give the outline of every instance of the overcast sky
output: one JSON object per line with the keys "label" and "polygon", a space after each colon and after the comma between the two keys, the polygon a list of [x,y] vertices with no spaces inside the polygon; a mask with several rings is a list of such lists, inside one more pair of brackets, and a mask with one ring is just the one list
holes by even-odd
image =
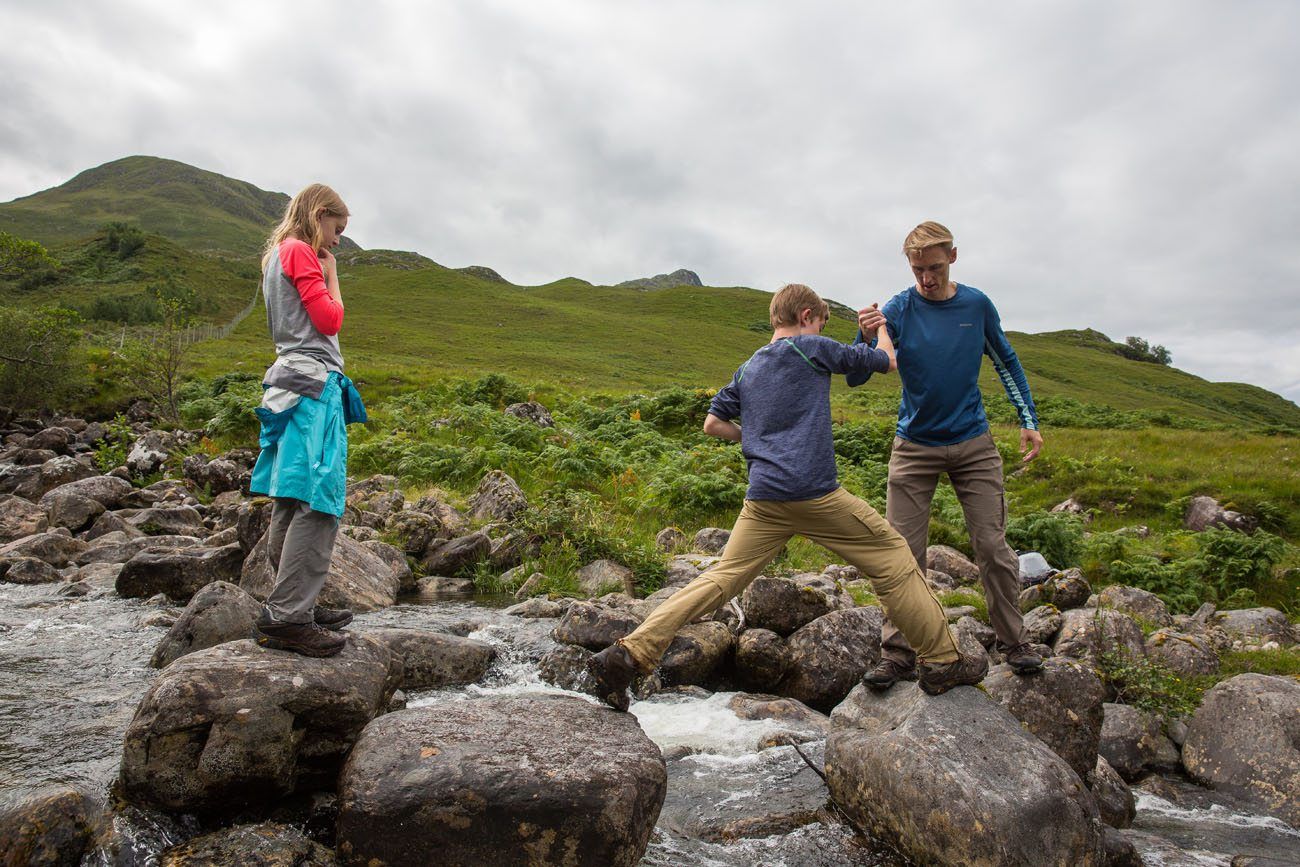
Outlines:
{"label": "overcast sky", "polygon": [[606,284],[686,267],[711,284],[769,289],[797,280],[852,306],[886,299],[912,281],[898,248],[909,228],[935,218],[955,231],[960,257],[953,276],[990,293],[1010,331],[1098,327],[1115,339],[1137,334],[1171,349],[1176,366],[1215,380],[1248,381],[1300,402],[1300,4],[1285,0],[1086,2],[624,2],[260,3],[0,1],[0,202],[56,185],[83,169],[130,154],[162,155],[289,194],[317,179],[334,185],[354,212],[348,233],[364,246],[416,250],[448,266],[484,264],[525,285],[572,275]]}

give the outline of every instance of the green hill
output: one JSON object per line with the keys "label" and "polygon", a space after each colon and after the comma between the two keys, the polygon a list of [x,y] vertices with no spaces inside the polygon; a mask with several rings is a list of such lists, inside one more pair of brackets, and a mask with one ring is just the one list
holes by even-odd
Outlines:
{"label": "green hill", "polygon": [[[535,287],[513,286],[488,267],[447,268],[418,253],[353,248],[340,254],[341,281],[348,312],[342,340],[350,371],[376,391],[398,390],[447,378],[495,372],[572,391],[626,392],[676,384],[717,388],[728,380],[741,361],[766,339],[768,293],[745,288],[678,285],[647,292],[639,288],[596,286],[574,277]],[[82,173],[64,185],[0,205],[0,230],[46,244],[65,267],[56,283],[23,294],[0,283],[0,304],[64,303],[87,311],[100,299],[142,294],[169,281],[194,292],[201,316],[218,322],[246,304],[257,279],[258,249],[287,197],[177,162],[147,157],[128,157]],[[1157,424],[1300,428],[1300,407],[1264,389],[1244,384],[1210,382],[1173,368],[1125,359],[1105,335],[1087,330],[1011,335],[1041,405],[1056,399],[1157,419]],[[196,345],[194,356],[204,375],[239,370],[259,372],[272,358],[264,318],[255,314],[244,321],[229,339]],[[882,377],[857,391],[835,386],[840,412],[879,411],[897,398],[897,378]],[[120,219],[152,232],[139,252],[120,262],[102,254],[102,225]],[[855,330],[851,311],[837,304],[827,334],[848,341]],[[991,412],[1004,414],[1007,403],[988,364],[982,379]]]}

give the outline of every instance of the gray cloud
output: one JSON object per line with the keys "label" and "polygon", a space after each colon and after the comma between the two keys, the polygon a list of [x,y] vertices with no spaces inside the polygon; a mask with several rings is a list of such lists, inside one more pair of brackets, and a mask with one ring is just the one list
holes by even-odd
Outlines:
{"label": "gray cloud", "polygon": [[317,178],[340,188],[354,213],[351,229],[363,245],[415,249],[447,265],[488,264],[517,282],[540,283],[571,274],[602,283],[689,266],[711,283],[771,289],[796,278],[848,304],[882,300],[910,282],[898,245],[909,227],[925,218],[941,219],[957,232],[961,256],[956,276],[990,292],[1009,328],[1032,331],[1092,326],[1118,338],[1134,333],[1170,347],[1178,365],[1208,378],[1250,381],[1300,400],[1300,306],[1291,301],[1298,278],[1300,107],[1300,61],[1293,50],[1300,8],[1281,0],[1120,3],[951,2],[896,8],[837,3],[602,3],[290,4],[228,3],[209,21],[183,5],[146,1],[98,5],[2,0],[6,109],[0,120],[0,200],[55,185],[81,169],[131,153],[165,155],[288,193]]}

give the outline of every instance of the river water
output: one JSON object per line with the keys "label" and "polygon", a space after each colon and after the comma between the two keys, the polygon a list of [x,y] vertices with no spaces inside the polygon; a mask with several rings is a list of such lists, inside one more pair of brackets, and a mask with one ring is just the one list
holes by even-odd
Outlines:
{"label": "river water", "polygon": [[[820,767],[825,745],[814,732],[801,732],[784,722],[740,720],[728,707],[729,694],[687,694],[660,694],[630,707],[647,734],[665,752],[669,779],[667,796],[643,863],[646,867],[787,865],[791,867],[889,867],[906,863],[881,846],[852,833],[828,807],[826,789],[814,767]],[[156,672],[146,662],[163,633],[166,610],[116,596],[109,581],[102,581],[84,598],[61,598],[57,585],[0,585],[0,793],[13,798],[55,782],[105,793],[117,772],[123,733]],[[1259,816],[1221,796],[1175,779],[1149,790],[1138,788],[1138,819],[1128,834],[1149,865],[1229,865],[1234,854],[1259,856],[1300,864],[1300,833],[1275,819]],[[437,628],[472,620],[478,627],[471,635],[498,645],[498,660],[481,684],[410,694],[407,703],[415,707],[501,693],[560,692],[539,679],[535,662],[553,644],[548,635],[554,620],[528,621],[504,615],[493,599],[399,605],[357,617],[353,630],[382,625]],[[85,865],[151,865],[161,849],[196,833],[193,823],[147,811],[124,809],[113,816],[113,844],[89,853]],[[801,745],[760,748],[760,743],[783,733]],[[775,825],[757,819],[793,816]]]}

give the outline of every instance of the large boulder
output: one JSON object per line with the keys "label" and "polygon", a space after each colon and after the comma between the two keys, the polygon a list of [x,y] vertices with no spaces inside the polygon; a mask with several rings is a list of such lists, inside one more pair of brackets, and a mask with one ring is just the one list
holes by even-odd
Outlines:
{"label": "large boulder", "polygon": [[[319,604],[329,607],[348,608],[358,611],[369,611],[395,604],[401,585],[401,577],[391,565],[364,544],[341,533],[336,536],[327,577],[318,599]],[[239,582],[244,591],[263,601],[275,585],[267,551],[267,539],[264,535],[244,562]]]}
{"label": "large boulder", "polygon": [[490,555],[493,542],[485,532],[473,532],[457,538],[431,543],[420,564],[426,574],[452,575],[473,566]]}
{"label": "large boulder", "polygon": [[1211,674],[1219,671],[1220,659],[1209,638],[1203,634],[1182,633],[1173,628],[1163,628],[1152,633],[1146,640],[1146,651],[1148,658],[1162,663],[1173,672],[1188,677]]}
{"label": "large boulder", "polygon": [[383,711],[401,679],[401,665],[381,643],[353,635],[339,655],[321,660],[263,648],[251,641],[228,642],[183,656],[162,670],[140,704],[126,733],[121,770],[122,793],[132,802],[175,812],[224,814],[268,807],[289,793],[331,785],[347,753],[368,721]]}
{"label": "large boulder", "polygon": [[87,549],[87,544],[63,532],[47,531],[27,536],[0,546],[0,559],[24,557],[34,557],[58,568],[64,568],[75,558]]}
{"label": "large boulder", "polygon": [[128,481],[117,477],[104,475],[94,475],[62,485],[48,492],[41,498],[43,506],[56,495],[73,494],[95,501],[108,510],[118,509],[124,498],[135,489]]}
{"label": "large boulder", "polygon": [[858,826],[890,843],[915,863],[977,867],[1025,867],[1103,865],[1101,824],[1093,798],[1068,764],[1022,726],[1014,716],[976,689],[959,687],[934,698],[926,695],[913,683],[902,683],[881,694],[859,685],[832,713],[826,757],[826,778],[833,799]]}
{"label": "large boulder", "polygon": [[932,545],[927,548],[926,556],[928,569],[943,573],[955,579],[962,584],[973,584],[979,581],[979,567],[957,549],[944,545]]}
{"label": "large boulder", "polygon": [[578,645],[566,644],[558,644],[541,657],[538,663],[539,677],[544,681],[562,689],[596,695],[598,691],[591,675],[590,662],[595,653]]}
{"label": "large boulder", "polygon": [[1064,622],[1064,618],[1059,609],[1049,603],[1035,607],[1023,615],[1023,623],[1026,634],[1031,642],[1041,644],[1051,644],[1056,638]]}
{"label": "large boulder", "polygon": [[174,601],[187,602],[202,588],[215,581],[233,582],[239,580],[244,554],[237,542],[219,548],[199,547],[177,549],[147,547],[126,562],[116,579],[116,590],[121,597],[147,598],[162,592]]}
{"label": "large boulder", "polygon": [[1140,621],[1144,621],[1155,627],[1164,627],[1172,624],[1172,619],[1164,602],[1156,595],[1148,591],[1123,585],[1110,585],[1102,590],[1099,596],[1100,605],[1118,610]]}
{"label": "large boulder", "polygon": [[83,550],[75,556],[74,561],[77,565],[83,566],[100,563],[124,564],[145,549],[181,549],[199,547],[203,546],[203,540],[192,536],[147,536],[139,535],[128,538],[126,534],[120,536],[115,533],[110,533],[97,539],[88,548],[83,544]]}
{"label": "large boulder", "polygon": [[291,827],[281,824],[268,822],[255,825],[242,825],[207,833],[162,851],[158,857],[159,867],[226,867],[233,864],[242,867],[336,867],[338,862],[334,852]]}
{"label": "large boulder", "polygon": [[1157,759],[1160,741],[1163,736],[1160,717],[1128,705],[1108,703],[1104,706],[1104,718],[1099,745],[1099,752],[1121,777],[1130,782],[1139,779]]}
{"label": "large boulder", "polygon": [[509,475],[499,470],[492,470],[485,475],[469,501],[470,517],[475,520],[509,521],[528,507],[527,499],[518,485]]}
{"label": "large boulder", "polygon": [[1247,673],[1220,683],[1207,692],[1190,725],[1182,752],[1184,768],[1196,781],[1239,797],[1295,827],[1300,827],[1300,683],[1293,679]]}
{"label": "large boulder", "polygon": [[339,779],[338,850],[344,865],[506,864],[627,867],[640,863],[666,793],[667,775],[660,749],[641,732],[635,718],[568,695],[482,698],[405,710],[380,717],[365,728]]}
{"label": "large boulder", "polygon": [[151,667],[162,668],[184,655],[227,642],[257,636],[256,621],[263,606],[232,582],[217,580],[199,589],[156,647],[150,661]]}
{"label": "large boulder", "polygon": [[1213,623],[1223,630],[1235,641],[1239,641],[1246,646],[1258,646],[1270,642],[1276,642],[1282,646],[1290,646],[1297,643],[1297,630],[1290,623],[1286,615],[1277,609],[1266,607],[1218,611],[1213,617]]}
{"label": "large boulder", "polygon": [[737,638],[734,659],[734,667],[742,683],[748,688],[764,691],[775,689],[791,666],[791,654],[784,638],[770,630],[759,628],[743,630]]}
{"label": "large boulder", "polygon": [[196,509],[188,505],[175,505],[171,506],[157,506],[139,510],[126,519],[127,523],[149,536],[172,535],[206,536],[207,532],[202,516]]}
{"label": "large boulder", "polygon": [[26,499],[7,494],[0,496],[0,544],[7,544],[20,539],[45,532],[49,526],[48,516],[44,509]]}
{"label": "large boulder", "polygon": [[607,559],[600,559],[584,565],[576,574],[582,592],[592,598],[606,592],[615,591],[634,596],[636,591],[634,575],[631,569],[615,561]]}
{"label": "large boulder", "polygon": [[611,606],[594,602],[575,602],[569,607],[551,634],[557,642],[580,645],[594,651],[599,651],[633,631],[645,617],[634,609]]}
{"label": "large boulder", "polygon": [[126,466],[133,477],[143,477],[159,471],[170,456],[175,446],[174,438],[164,432],[150,430],[136,440],[128,454]]}
{"label": "large boulder", "polygon": [[404,673],[400,688],[407,691],[473,683],[482,678],[496,658],[496,648],[488,642],[430,630],[400,627],[380,627],[366,630],[365,635],[383,643],[402,663]]}
{"label": "large boulder", "polygon": [[1141,629],[1129,616],[1111,609],[1082,608],[1065,612],[1064,621],[1054,646],[1055,652],[1059,655],[1083,661],[1095,668],[1099,666],[1102,656],[1108,653],[1118,653],[1134,658],[1145,657],[1145,645]]}
{"label": "large boulder", "polygon": [[853,607],[852,599],[838,590],[833,582],[819,575],[807,574],[793,577],[779,577],[759,576],[746,589],[739,600],[747,626],[771,630],[782,636],[789,635],[805,625],[830,612]]}
{"label": "large boulder", "polygon": [[804,626],[789,636],[786,642],[790,655],[790,667],[776,690],[779,694],[792,697],[816,709],[828,711],[844,698],[863,676],[879,660],[883,616],[879,608],[872,606],[833,611]]}
{"label": "large boulder", "polygon": [[36,466],[19,466],[8,464],[0,464],[0,494],[12,494],[34,502],[38,501],[48,492],[67,483],[99,475],[96,471],[72,456],[56,456]]}
{"label": "large boulder", "polygon": [[1247,533],[1253,533],[1258,527],[1259,519],[1224,508],[1212,498],[1207,496],[1199,496],[1192,498],[1184,515],[1184,527],[1195,532],[1203,531],[1211,527],[1222,527]]}
{"label": "large boulder", "polygon": [[731,630],[722,623],[713,621],[689,624],[680,629],[669,645],[660,664],[660,675],[665,685],[699,685],[707,682],[719,666],[723,664],[732,648],[734,640]]}
{"label": "large boulder", "polygon": [[443,524],[433,515],[408,509],[400,511],[390,516],[386,522],[386,530],[390,537],[394,539],[405,555],[420,558],[436,543],[447,540],[449,536]]}
{"label": "large boulder", "polygon": [[51,526],[67,528],[74,533],[90,525],[107,510],[101,503],[73,492],[64,492],[62,487],[45,494],[41,499],[40,505],[45,508]]}
{"label": "large boulder", "polygon": [[16,867],[74,867],[81,864],[83,855],[91,842],[98,814],[102,808],[77,789],[58,785],[37,791],[20,798],[0,803],[0,864]]}
{"label": "large boulder", "polygon": [[1136,803],[1133,793],[1121,776],[1114,770],[1103,756],[1098,755],[1095,766],[1084,779],[1096,802],[1102,819],[1108,825],[1115,828],[1126,828],[1131,825],[1136,815]]}
{"label": "large boulder", "polygon": [[45,561],[34,557],[19,556],[10,558],[0,558],[0,581],[16,584],[43,584],[61,582],[64,576],[59,570]]}
{"label": "large boulder", "polygon": [[1084,778],[1095,768],[1103,719],[1104,686],[1095,672],[1079,663],[1059,657],[1045,658],[1042,671],[1032,676],[1018,676],[1005,664],[992,669],[982,685],[986,693],[1009,711],[1030,731],[1067,762],[1079,777]]}

